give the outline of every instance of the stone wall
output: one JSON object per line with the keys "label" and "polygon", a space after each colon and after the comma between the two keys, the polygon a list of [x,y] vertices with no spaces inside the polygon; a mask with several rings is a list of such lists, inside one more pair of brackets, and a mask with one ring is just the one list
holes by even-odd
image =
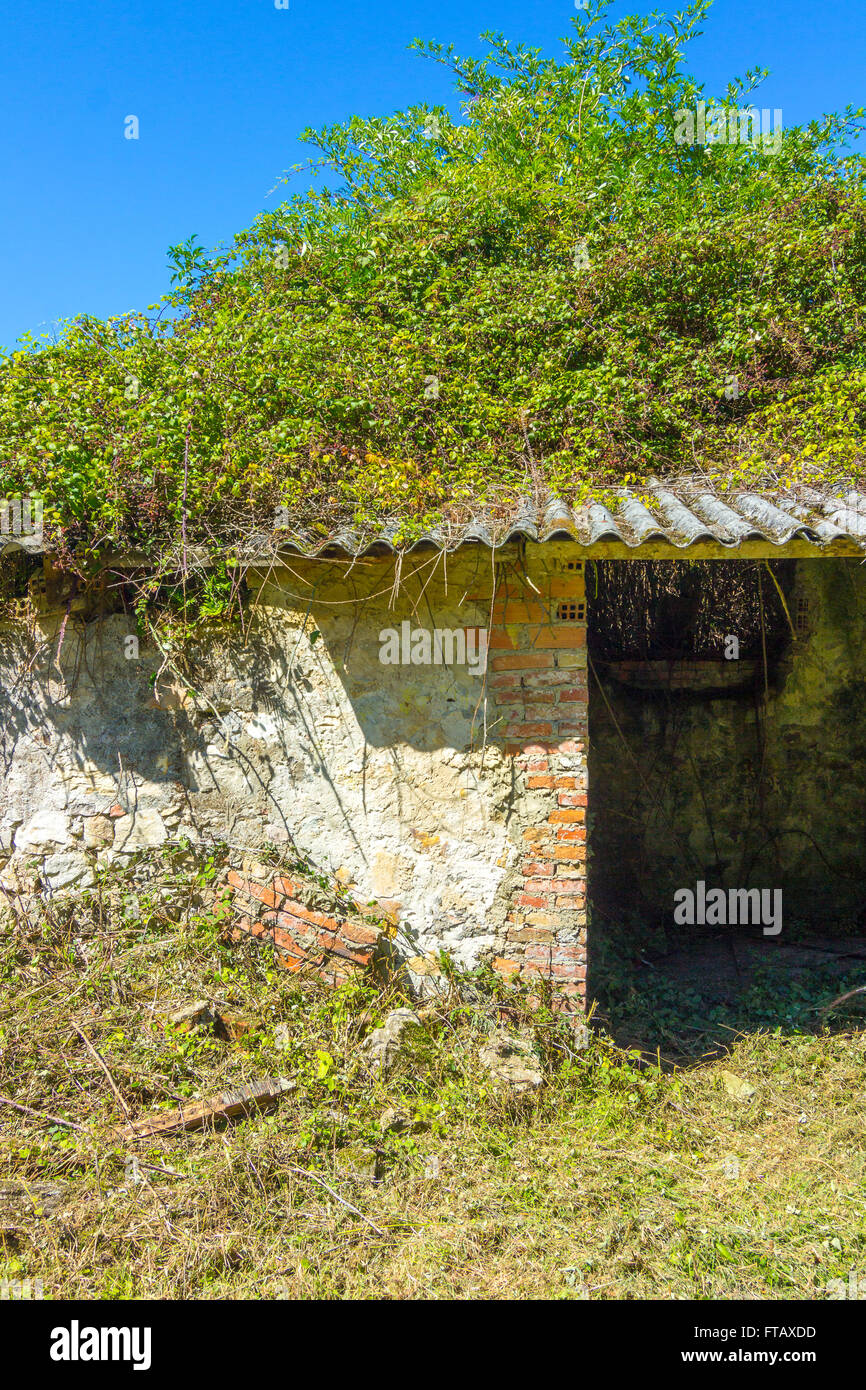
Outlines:
{"label": "stone wall", "polygon": [[[0,633],[3,721],[0,736],[0,881],[8,890],[37,878],[51,891],[73,891],[92,883],[99,867],[172,841],[226,842],[243,856],[273,844],[288,859],[303,859],[399,925],[416,982],[425,979],[443,948],[465,968],[493,959],[505,975],[548,976],[572,994],[581,991],[584,967],[585,647],[582,577],[572,546],[525,546],[492,555],[487,548],[348,561],[300,559],[249,575],[242,624],[202,623],[183,658],[143,639],[127,616],[52,603],[51,584],[38,586],[36,623],[7,624]],[[464,664],[382,664],[382,631],[491,630],[487,673]]]}

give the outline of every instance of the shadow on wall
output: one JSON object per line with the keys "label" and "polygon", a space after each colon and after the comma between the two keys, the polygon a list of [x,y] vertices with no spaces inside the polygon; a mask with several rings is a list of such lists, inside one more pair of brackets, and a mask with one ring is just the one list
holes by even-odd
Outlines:
{"label": "shadow on wall", "polygon": [[[63,614],[43,615],[41,647],[35,651],[10,628],[2,638],[2,848],[42,855],[56,887],[89,881],[82,851],[147,849],[171,838],[221,840],[253,850],[267,842],[291,849],[415,915],[418,923],[438,916],[442,931],[480,935],[510,855],[507,824],[515,793],[512,768],[496,744],[495,720],[486,709],[481,644],[466,642],[466,629],[486,628],[493,578],[490,551],[453,557],[420,557],[396,579],[394,560],[342,565],[300,561],[275,579],[252,576],[243,632],[215,622],[201,629],[194,644],[174,665],[152,646],[130,644],[131,623],[120,614],[88,622],[73,613],[59,641]],[[427,664],[425,642],[413,634],[437,630],[449,636],[438,664],[432,638]],[[381,636],[390,629],[398,635],[397,648]]]}
{"label": "shadow on wall", "polygon": [[361,559],[350,564],[302,561],[276,578],[252,578],[258,599],[272,617],[282,609],[294,630],[288,657],[292,674],[301,669],[319,687],[323,678],[337,678],[367,744],[381,749],[404,745],[420,751],[481,749],[496,733],[496,714],[491,717],[487,701],[488,628],[494,577],[490,551],[481,546],[449,557],[438,551],[416,553],[396,566],[393,557]]}

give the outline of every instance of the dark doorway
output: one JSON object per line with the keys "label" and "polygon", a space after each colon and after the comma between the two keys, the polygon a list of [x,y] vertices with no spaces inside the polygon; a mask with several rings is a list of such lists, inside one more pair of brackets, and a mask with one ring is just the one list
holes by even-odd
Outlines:
{"label": "dark doorway", "polygon": [[[721,559],[697,562],[610,560],[587,564],[589,675],[589,993],[609,1027],[625,1043],[681,1055],[702,1054],[737,1031],[766,1026],[815,1027],[823,1006],[852,984],[866,982],[866,752],[866,573],[854,560],[741,561]],[[722,909],[701,912],[701,898],[714,891]],[[766,918],[746,891],[765,890]]]}

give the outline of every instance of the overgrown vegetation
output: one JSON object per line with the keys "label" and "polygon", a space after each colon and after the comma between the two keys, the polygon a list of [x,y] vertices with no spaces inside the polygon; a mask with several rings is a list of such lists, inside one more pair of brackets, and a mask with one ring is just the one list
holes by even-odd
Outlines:
{"label": "overgrown vegetation", "polygon": [[727,634],[733,629],[738,635],[738,656],[745,659],[774,661],[797,634],[790,608],[796,561],[768,561],[721,565],[712,561],[633,561],[628,564],[601,560],[587,563],[587,589],[592,619],[588,632],[592,656],[615,661],[720,657]]}
{"label": "overgrown vegetation", "polygon": [[[0,1094],[49,1118],[0,1108],[0,1278],[42,1280],[45,1297],[293,1298],[298,1297],[822,1298],[863,1261],[862,1034],[851,1027],[835,1034],[793,1023],[733,1038],[726,1059],[669,1071],[595,1032],[586,1048],[549,1009],[483,975],[450,974],[391,1073],[370,1075],[361,1041],[391,1008],[407,1002],[394,987],[354,982],[333,993],[278,969],[265,943],[230,941],[213,862],[175,848],[158,859],[152,888],[108,871],[89,896],[26,902],[27,915],[6,916],[0,936]],[[196,1132],[120,1144],[110,1133],[124,1119],[279,1073],[298,1083],[275,1111]],[[508,1099],[478,1064],[478,1045],[501,1023],[532,1041],[546,1078],[539,1093]],[[182,1033],[159,1009],[205,997],[232,1026],[226,1037],[203,1026]],[[732,1096],[726,1070],[755,1091]]]}
{"label": "overgrown vegetation", "polygon": [[[389,118],[360,119],[303,136],[321,153],[309,167],[339,176],[340,187],[313,189],[258,217],[229,250],[209,256],[193,239],[172,248],[176,288],[151,310],[101,322],[85,317],[67,326],[54,345],[28,340],[0,362],[0,490],[44,495],[50,536],[61,554],[133,542],[184,556],[195,540],[229,551],[258,526],[273,534],[275,507],[289,524],[323,533],[346,519],[365,529],[395,517],[404,536],[483,506],[506,513],[518,495],[552,490],[577,501],[589,489],[701,469],[726,486],[862,481],[866,401],[864,163],[844,145],[862,126],[862,112],[845,111],[784,132],[779,143],[677,143],[678,114],[712,98],[686,69],[686,51],[711,3],[695,0],[679,15],[606,21],[606,4],[592,0],[556,60],[492,34],[480,61],[419,40],[417,50],[450,70],[463,101],[460,119],[421,103]],[[748,105],[765,73],[755,68],[714,98],[727,115]]]}

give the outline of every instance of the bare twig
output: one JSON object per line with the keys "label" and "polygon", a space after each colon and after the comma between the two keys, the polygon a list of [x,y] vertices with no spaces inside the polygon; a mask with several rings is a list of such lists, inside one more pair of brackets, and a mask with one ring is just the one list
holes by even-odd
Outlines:
{"label": "bare twig", "polygon": [[102,1055],[81,1029],[73,1021],[71,1026],[104,1071],[112,1090],[129,1120],[132,1121],[132,1114],[123,1096],[115,1082]]}
{"label": "bare twig", "polygon": [[47,1112],[38,1111],[32,1108],[10,1100],[4,1096],[0,1096],[0,1102],[26,1115],[45,1121],[82,1132],[86,1132],[86,1127],[82,1125],[56,1116]]}
{"label": "bare twig", "polygon": [[361,1218],[367,1224],[380,1235],[387,1239],[387,1233],[377,1226],[356,1207],[351,1204],[314,1173],[293,1165],[289,1165],[289,1170],[312,1180],[321,1186],[344,1207]]}

